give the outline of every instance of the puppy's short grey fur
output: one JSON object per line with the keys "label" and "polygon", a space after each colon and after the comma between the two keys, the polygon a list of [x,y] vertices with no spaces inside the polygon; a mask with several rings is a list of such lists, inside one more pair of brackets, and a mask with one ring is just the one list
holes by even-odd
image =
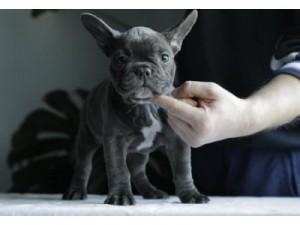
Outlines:
{"label": "puppy's short grey fur", "polygon": [[145,170],[146,164],[150,153],[159,147],[163,149],[167,155],[171,165],[176,193],[183,203],[204,203],[208,201],[207,197],[199,192],[194,185],[191,172],[191,148],[179,138],[168,125],[165,112],[149,101],[155,95],[165,94],[169,95],[173,89],[173,85],[176,69],[174,58],[180,49],[184,39],[191,29],[197,18],[197,12],[195,9],[179,24],[162,33],[157,32],[147,27],[134,27],[124,32],[116,31],[99,18],[91,14],[82,14],[82,20],[83,24],[96,40],[98,45],[111,60],[110,72],[111,76],[102,82],[91,92],[82,109],[80,126],[76,143],[76,161],[74,169],[74,173],[70,187],[63,195],[63,199],[86,199],[88,181],[92,167],[92,158],[99,146],[103,146],[108,182],[109,193],[104,203],[118,205],[130,205],[135,203],[131,187],[131,179],[136,188],[144,198],[163,198],[167,196],[163,191],[156,188],[149,182]]}

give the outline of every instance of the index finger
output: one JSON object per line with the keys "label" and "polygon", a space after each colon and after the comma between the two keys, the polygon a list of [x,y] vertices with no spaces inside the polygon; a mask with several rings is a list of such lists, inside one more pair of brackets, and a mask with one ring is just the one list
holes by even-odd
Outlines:
{"label": "index finger", "polygon": [[169,96],[162,95],[160,96],[154,97],[152,101],[159,106],[164,109],[169,113],[189,123],[193,122],[191,120],[195,121],[194,120],[195,116],[201,112],[201,108],[197,108],[190,105],[189,104]]}

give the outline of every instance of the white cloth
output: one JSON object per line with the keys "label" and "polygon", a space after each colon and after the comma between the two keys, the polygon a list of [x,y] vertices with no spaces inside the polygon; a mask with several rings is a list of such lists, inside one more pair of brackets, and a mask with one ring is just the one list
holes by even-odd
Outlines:
{"label": "white cloth", "polygon": [[252,197],[210,197],[211,201],[207,204],[181,204],[178,198],[173,196],[167,199],[161,200],[143,200],[140,196],[136,196],[137,204],[133,206],[113,206],[103,204],[105,196],[89,195],[88,200],[78,201],[65,201],[61,200],[61,195],[23,194],[0,194],[0,215],[57,215],[96,215],[158,215],[244,215],[300,215],[300,199],[298,198]]}

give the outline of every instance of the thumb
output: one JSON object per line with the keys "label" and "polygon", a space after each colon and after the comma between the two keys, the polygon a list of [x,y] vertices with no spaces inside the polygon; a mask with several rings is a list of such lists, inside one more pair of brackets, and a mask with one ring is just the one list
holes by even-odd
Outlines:
{"label": "thumb", "polygon": [[175,116],[180,118],[189,123],[194,120],[195,116],[201,112],[201,108],[197,108],[189,104],[182,101],[168,96],[163,95],[155,97],[151,101],[167,111],[169,113]]}
{"label": "thumb", "polygon": [[219,94],[221,89],[220,86],[214,83],[210,82],[201,82],[191,81],[187,81],[173,91],[173,96],[179,98],[199,98],[212,100],[216,98]]}

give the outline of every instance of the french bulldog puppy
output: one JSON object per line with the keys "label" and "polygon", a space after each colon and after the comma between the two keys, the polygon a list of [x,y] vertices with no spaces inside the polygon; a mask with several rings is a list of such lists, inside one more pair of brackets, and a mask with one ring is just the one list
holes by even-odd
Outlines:
{"label": "french bulldog puppy", "polygon": [[131,179],[136,188],[144,198],[165,198],[167,194],[153,186],[149,181],[145,171],[150,152],[162,147],[167,155],[171,165],[176,192],[182,203],[205,203],[210,200],[198,191],[194,185],[191,170],[191,148],[179,138],[168,125],[165,112],[150,102],[152,97],[163,94],[169,95],[174,88],[173,85],[176,69],[174,57],[179,51],[184,39],[191,29],[197,18],[197,11],[194,10],[180,23],[167,31],[160,33],[146,27],[134,27],[124,32],[116,31],[99,18],[91,14],[86,13],[82,15],[82,22],[87,29],[94,37],[98,45],[111,60],[110,69],[111,76],[103,81],[91,92],[82,109],[80,126],[76,143],[76,163],[74,169],[74,173],[70,187],[63,195],[63,199],[72,200],[84,199],[87,195],[87,186],[92,167],[92,159],[97,149],[103,147],[108,181],[108,195],[104,203],[115,205],[131,205],[135,203],[131,186]]}

